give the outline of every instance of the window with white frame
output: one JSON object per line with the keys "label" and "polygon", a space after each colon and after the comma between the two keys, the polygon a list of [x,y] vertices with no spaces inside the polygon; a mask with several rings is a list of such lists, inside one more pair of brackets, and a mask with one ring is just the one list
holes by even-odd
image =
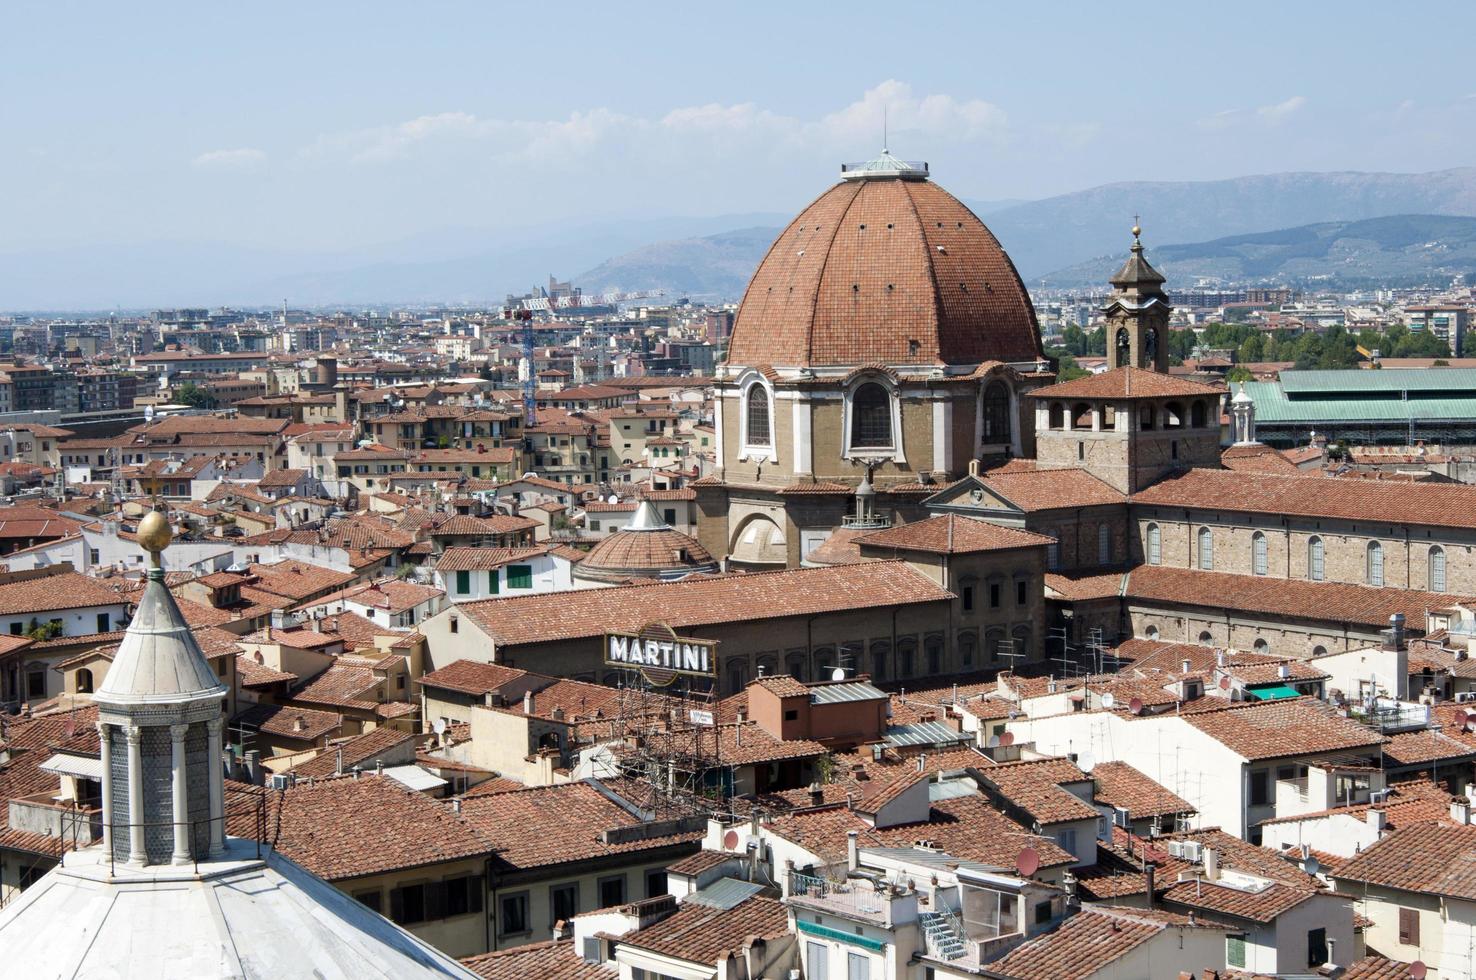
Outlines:
{"label": "window with white frame", "polygon": [[1313,581],[1323,581],[1325,573],[1325,550],[1322,538],[1313,536],[1308,543],[1308,578]]}
{"label": "window with white frame", "polygon": [[1445,592],[1447,587],[1446,568],[1446,556],[1442,548],[1438,546],[1432,546],[1429,552],[1428,561],[1428,590],[1435,592]]}
{"label": "window with white frame", "polygon": [[1382,546],[1380,542],[1374,541],[1367,546],[1366,573],[1367,584],[1381,588],[1384,584],[1384,562]]}
{"label": "window with white frame", "polygon": [[1161,565],[1161,533],[1158,524],[1149,524],[1147,530],[1147,560],[1150,565]]}
{"label": "window with white frame", "polygon": [[1254,575],[1265,576],[1268,572],[1267,540],[1264,533],[1257,531],[1253,536],[1253,566],[1252,570]]}
{"label": "window with white frame", "polygon": [[850,446],[854,449],[889,449],[894,446],[891,395],[883,385],[877,382],[865,382],[856,388],[851,397]]}
{"label": "window with white frame", "polygon": [[743,443],[748,446],[772,447],[772,416],[769,392],[764,385],[754,382],[746,388],[744,397],[745,429]]}
{"label": "window with white frame", "polygon": [[1214,570],[1214,541],[1212,529],[1206,527],[1200,527],[1198,534],[1198,566],[1200,570]]}

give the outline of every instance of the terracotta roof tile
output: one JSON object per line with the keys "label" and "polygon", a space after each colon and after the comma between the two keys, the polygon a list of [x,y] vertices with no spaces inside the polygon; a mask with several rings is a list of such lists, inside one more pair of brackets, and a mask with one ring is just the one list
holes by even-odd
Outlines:
{"label": "terracotta roof tile", "polygon": [[1123,367],[1034,390],[1028,394],[1032,398],[1049,400],[1092,399],[1122,399],[1219,396],[1225,394],[1225,387],[1178,378],[1155,371],[1133,367]]}
{"label": "terracotta roof tile", "polygon": [[232,721],[232,725],[252,730],[259,730],[273,736],[284,736],[305,741],[315,741],[338,732],[343,723],[343,717],[336,713],[289,705],[257,704],[238,714]]}
{"label": "terracotta roof tile", "polygon": [[379,727],[339,743],[327,746],[316,756],[293,767],[292,771],[300,778],[328,776],[350,772],[357,764],[369,769],[368,761],[409,741],[414,737],[408,733],[387,727]]}
{"label": "terracotta roof tile", "polygon": [[770,617],[793,616],[871,608],[885,605],[942,602],[953,595],[901,562],[888,561],[826,568],[800,569],[575,591],[562,593],[475,601],[460,604],[460,611],[503,645],[600,635],[611,629],[637,630],[650,622],[664,621],[675,629],[748,620],[758,608]]}
{"label": "terracotta roof tile", "polygon": [[[448,805],[406,788],[390,777],[366,775],[298,784],[283,791],[252,789],[267,796],[267,841],[282,854],[321,877],[332,881],[489,855],[494,846],[465,819],[456,815]],[[227,807],[231,834],[250,838],[256,836],[256,814],[241,807],[234,819]]]}
{"label": "terracotta roof tile", "polygon": [[571,939],[533,943],[505,950],[464,958],[461,964],[485,980],[611,980],[616,975],[602,965],[585,961]]}
{"label": "terracotta roof tile", "polygon": [[741,957],[743,947],[753,937],[772,939],[788,935],[788,914],[784,904],[774,899],[756,895],[727,910],[691,902],[682,903],[674,914],[653,924],[626,934],[619,940],[620,944],[646,950],[684,961],[702,964],[722,964],[732,955]]}
{"label": "terracotta roof tile", "polygon": [[1162,911],[1092,905],[1066,920],[1059,928],[1028,940],[988,965],[991,975],[1020,980],[1079,980],[1102,972],[1115,973],[1114,964],[1167,929],[1224,929],[1216,924],[1190,921],[1188,917]]}
{"label": "terracotta roof tile", "polygon": [[1036,547],[1043,548],[1052,543],[1053,539],[1031,532],[1007,527],[972,518],[948,514],[872,533],[854,540],[861,549],[893,549],[901,551],[918,551],[945,554],[960,554]]}
{"label": "terracotta roof tile", "polygon": [[996,239],[971,211],[930,181],[879,180],[837,183],[810,205],[779,235],[750,281],[730,338],[729,361],[734,364],[851,365],[879,360],[891,364],[947,363],[972,364],[995,358],[1007,361],[1034,361],[1041,355],[1033,307],[1014,267]]}
{"label": "terracotta roof tile", "polygon": [[1403,524],[1443,527],[1476,528],[1476,486],[1457,483],[1423,483],[1331,480],[1313,475],[1291,476],[1261,474],[1252,479],[1228,470],[1192,469],[1169,476],[1132,496],[1135,503],[1164,505],[1182,511],[1185,507],[1239,513],[1253,513],[1315,517],[1353,521],[1373,528]]}
{"label": "terracotta roof tile", "polygon": [[1091,776],[1095,784],[1095,800],[1100,804],[1128,811],[1130,819],[1137,820],[1158,816],[1194,813],[1196,808],[1166,789],[1126,762],[1100,762],[1092,769]]}
{"label": "terracotta roof tile", "polygon": [[528,869],[575,863],[609,855],[659,849],[686,844],[695,849],[701,832],[609,843],[600,840],[603,830],[635,826],[641,822],[631,813],[587,783],[580,782],[465,797],[462,804],[462,816],[492,843],[496,863],[508,869]]}
{"label": "terracotta roof tile", "polygon": [[477,696],[496,690],[510,682],[526,676],[526,671],[495,664],[490,664],[467,660],[458,660],[436,670],[422,675],[419,682],[423,687],[445,689]]}
{"label": "terracotta roof tile", "polygon": [[1331,582],[1317,582],[1144,565],[1130,571],[1124,593],[1128,600],[1159,602],[1266,613],[1295,618],[1310,618],[1359,624],[1366,627],[1386,627],[1392,614],[1403,613],[1410,630],[1425,631],[1427,610],[1469,601],[1471,597],[1422,591]]}
{"label": "terracotta roof tile", "polygon": [[1399,889],[1453,897],[1469,901],[1476,900],[1476,826],[1462,825],[1416,824],[1390,833],[1349,861],[1338,874],[1339,880],[1358,881]]}
{"label": "terracotta roof tile", "polygon": [[1049,510],[1108,505],[1121,505],[1126,500],[1125,496],[1095,476],[1083,469],[1031,470],[994,470],[981,478],[984,485],[997,492],[1026,513]]}
{"label": "terracotta roof tile", "polygon": [[1326,705],[1306,698],[1267,702],[1243,702],[1223,710],[1187,715],[1187,722],[1219,741],[1233,752],[1251,761],[1338,751],[1378,749],[1385,741],[1384,737],[1354,721],[1336,715]]}

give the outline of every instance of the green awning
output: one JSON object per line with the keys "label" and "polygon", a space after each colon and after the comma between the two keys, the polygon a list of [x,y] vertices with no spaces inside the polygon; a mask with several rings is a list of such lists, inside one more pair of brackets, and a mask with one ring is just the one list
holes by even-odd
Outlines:
{"label": "green awning", "polygon": [[854,945],[873,951],[880,951],[884,949],[886,944],[882,941],[859,935],[852,934],[839,929],[829,927],[805,921],[797,918],[795,924],[800,931],[813,936],[835,940]]}
{"label": "green awning", "polygon": [[1290,686],[1280,684],[1248,688],[1248,693],[1251,698],[1261,701],[1277,700],[1302,696],[1299,692]]}

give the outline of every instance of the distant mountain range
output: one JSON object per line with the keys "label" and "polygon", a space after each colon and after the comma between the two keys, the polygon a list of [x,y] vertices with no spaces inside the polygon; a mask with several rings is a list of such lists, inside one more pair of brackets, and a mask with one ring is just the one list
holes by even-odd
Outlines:
{"label": "distant mountain range", "polygon": [[[1411,285],[1446,282],[1454,273],[1476,276],[1476,218],[1435,215],[1401,215],[1353,221],[1324,222],[1273,231],[1224,237],[1201,243],[1165,245],[1147,250],[1150,261],[1169,279],[1169,288],[1187,286],[1202,277],[1245,282],[1264,281],[1292,284],[1314,282],[1355,286],[1372,284]],[[1123,262],[1122,254],[1102,256],[1041,278],[1046,285],[1059,288],[1101,285]]]}
{"label": "distant mountain range", "polygon": [[[285,299],[294,306],[499,302],[507,291],[523,292],[552,273],[566,279],[570,270],[588,270],[572,278],[588,292],[657,288],[706,300],[736,299],[768,245],[791,214],[751,213],[696,218],[658,217],[517,229],[478,227],[447,229],[401,241],[336,252],[244,248],[227,243],[173,242],[132,243],[45,250],[16,250],[0,255],[0,310],[91,310],[183,305],[275,305]],[[1150,248],[1174,242],[1215,242],[1221,238],[1396,215],[1476,217],[1476,167],[1421,174],[1286,173],[1204,182],[1145,182],[1112,184],[1032,202],[971,202],[1010,254],[1029,285],[1100,256],[1121,256],[1129,244],[1133,214],[1140,214]]]}
{"label": "distant mountain range", "polygon": [[1225,237],[1314,224],[1409,214],[1476,216],[1476,167],[1419,174],[1357,173],[1283,173],[1204,182],[1141,182],[1112,184],[981,214],[1027,281],[1101,255],[1126,253],[1134,215],[1140,215],[1146,245],[1208,241]]}
{"label": "distant mountain range", "polygon": [[781,229],[774,226],[748,228],[702,237],[654,243],[610,259],[574,278],[574,282],[588,294],[639,289],[662,289],[669,298],[683,297],[722,300],[740,297],[751,274]]}

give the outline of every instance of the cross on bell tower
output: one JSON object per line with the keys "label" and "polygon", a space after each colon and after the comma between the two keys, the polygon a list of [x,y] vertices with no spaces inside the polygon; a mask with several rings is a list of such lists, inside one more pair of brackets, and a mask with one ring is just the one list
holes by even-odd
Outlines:
{"label": "cross on bell tower", "polygon": [[1113,292],[1102,309],[1107,317],[1107,345],[1110,368],[1133,367],[1166,373],[1168,369],[1167,331],[1171,306],[1163,289],[1165,277],[1152,267],[1144,256],[1140,227],[1135,216],[1130,257],[1110,280]]}

